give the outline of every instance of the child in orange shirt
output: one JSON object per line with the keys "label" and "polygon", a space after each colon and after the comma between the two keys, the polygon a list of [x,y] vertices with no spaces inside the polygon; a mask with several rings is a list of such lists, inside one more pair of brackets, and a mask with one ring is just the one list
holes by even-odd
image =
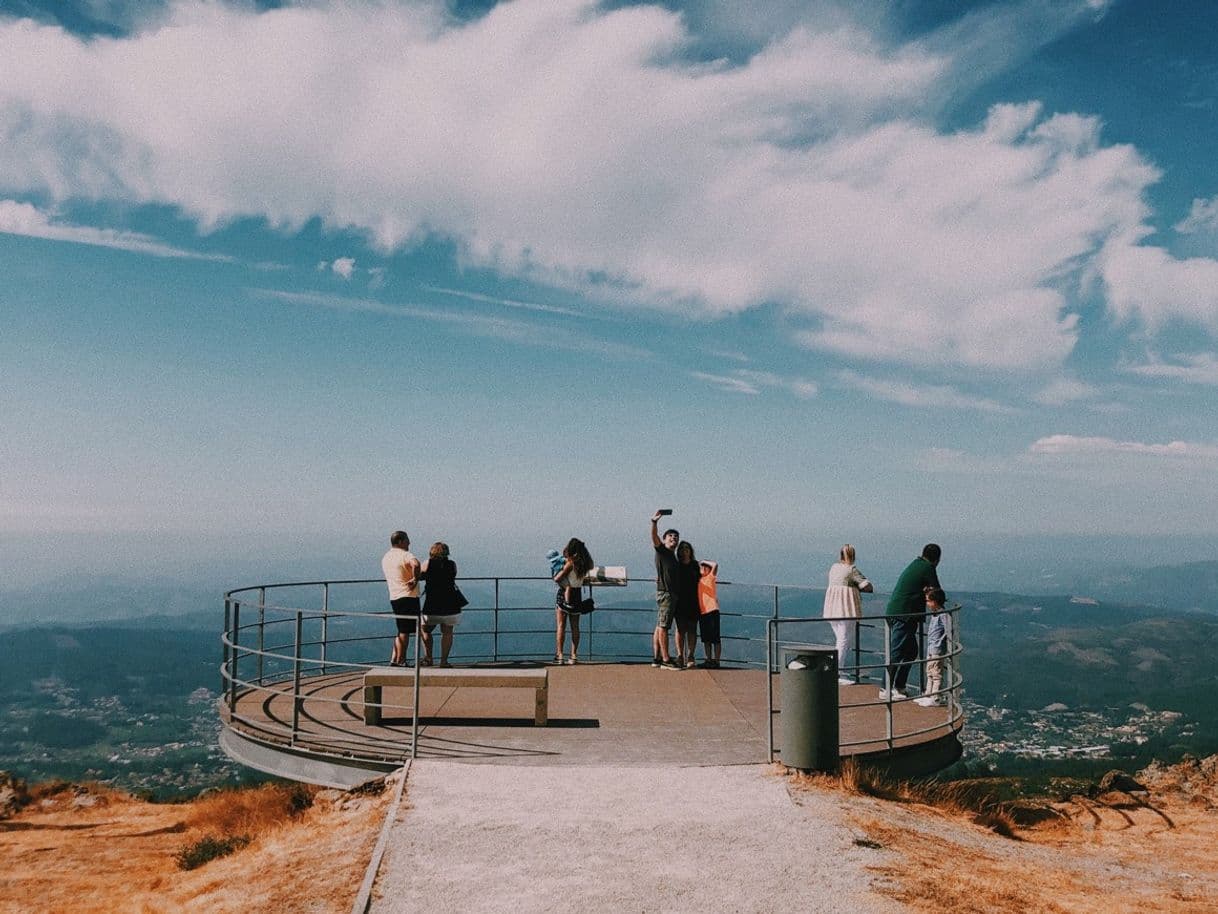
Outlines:
{"label": "child in orange shirt", "polygon": [[704,666],[711,669],[719,668],[721,655],[720,620],[720,609],[717,597],[717,584],[718,562],[702,560],[699,564],[700,568],[700,575],[698,587],[699,621],[700,634],[704,652]]}

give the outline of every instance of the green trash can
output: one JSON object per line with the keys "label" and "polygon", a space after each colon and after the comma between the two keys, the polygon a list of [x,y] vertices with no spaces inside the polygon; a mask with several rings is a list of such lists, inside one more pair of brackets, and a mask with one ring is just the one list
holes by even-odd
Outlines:
{"label": "green trash can", "polygon": [[838,769],[840,759],[837,655],[835,650],[815,647],[784,648],[780,679],[782,735],[780,750],[782,763],[788,767],[804,771],[832,772]]}

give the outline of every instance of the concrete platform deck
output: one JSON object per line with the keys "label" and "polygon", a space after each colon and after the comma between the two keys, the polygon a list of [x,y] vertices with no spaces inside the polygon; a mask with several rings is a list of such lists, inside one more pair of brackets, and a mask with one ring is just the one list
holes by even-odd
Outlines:
{"label": "concrete platform deck", "polygon": [[[531,691],[422,687],[419,757],[485,764],[508,761],[513,764],[654,766],[755,764],[767,761],[766,672],[754,669],[672,671],[655,669],[648,664],[593,663],[549,668],[549,726],[534,727]],[[240,736],[301,753],[346,755],[375,764],[397,763],[409,756],[411,731],[410,692],[404,688],[385,688],[383,724],[371,727],[363,722],[362,672],[351,671],[305,679],[296,738],[291,740],[292,709],[291,683],[239,695],[235,715],[223,710],[224,723]],[[869,756],[886,752],[887,708],[877,701],[876,683],[840,687],[842,756]],[[894,740],[898,754],[928,749],[940,761],[925,768],[930,771],[958,755],[959,747],[945,707],[924,708],[906,700],[893,705],[893,732],[928,731]],[[775,707],[781,707],[780,677],[774,675]],[[782,730],[775,718],[776,748]]]}

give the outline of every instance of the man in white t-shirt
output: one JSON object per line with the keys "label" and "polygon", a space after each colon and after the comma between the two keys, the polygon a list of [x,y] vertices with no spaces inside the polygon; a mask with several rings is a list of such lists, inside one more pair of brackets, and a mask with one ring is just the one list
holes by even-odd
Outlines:
{"label": "man in white t-shirt", "polygon": [[417,559],[409,550],[410,541],[406,532],[399,530],[391,534],[391,547],[382,558],[382,567],[397,628],[397,634],[394,640],[390,665],[396,667],[405,666],[410,633],[417,631],[420,609],[418,584],[420,565]]}

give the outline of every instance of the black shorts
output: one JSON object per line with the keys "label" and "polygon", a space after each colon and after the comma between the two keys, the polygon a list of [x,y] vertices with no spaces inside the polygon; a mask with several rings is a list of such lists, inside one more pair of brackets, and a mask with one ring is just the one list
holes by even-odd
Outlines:
{"label": "black shorts", "polygon": [[414,633],[417,629],[418,619],[420,612],[420,599],[416,597],[405,597],[390,601],[398,633],[406,635]]}
{"label": "black shorts", "polygon": [[716,644],[720,643],[720,614],[717,610],[700,616],[699,623],[701,638],[702,642],[706,644]]}

